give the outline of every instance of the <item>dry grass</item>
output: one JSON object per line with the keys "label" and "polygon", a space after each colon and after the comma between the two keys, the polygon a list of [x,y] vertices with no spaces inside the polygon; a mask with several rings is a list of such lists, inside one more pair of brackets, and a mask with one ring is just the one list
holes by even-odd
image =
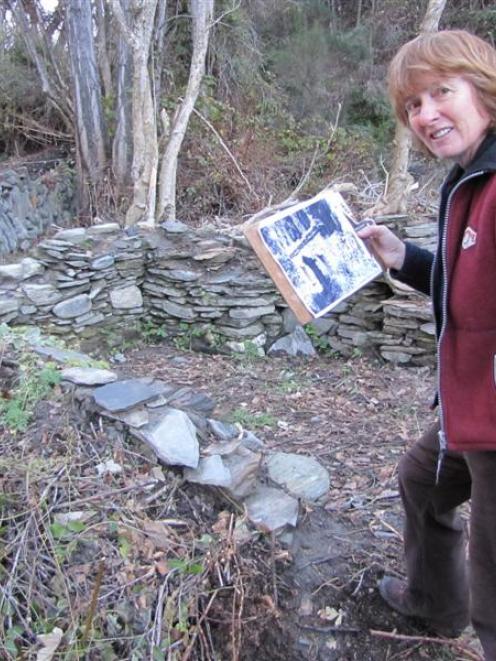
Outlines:
{"label": "dry grass", "polygon": [[[73,416],[66,400],[61,400],[56,410],[56,425],[47,405],[39,407],[37,421],[20,438],[3,429],[0,468],[2,492],[0,499],[1,536],[0,639],[0,656],[8,660],[31,654],[40,647],[36,637],[58,628],[64,633],[57,654],[64,659],[148,658],[153,659],[215,659],[218,642],[222,640],[224,658],[238,659],[241,645],[241,626],[245,615],[246,577],[249,573],[251,585],[259,569],[252,553],[239,555],[235,531],[238,515],[223,511],[219,494],[207,491],[200,493],[184,483],[178,473],[164,471],[138,448],[116,434],[111,438],[97,425],[87,425]],[[98,474],[98,466],[112,459],[121,471]],[[264,608],[259,618],[271,617],[270,609]],[[267,570],[267,586],[272,577]]]}

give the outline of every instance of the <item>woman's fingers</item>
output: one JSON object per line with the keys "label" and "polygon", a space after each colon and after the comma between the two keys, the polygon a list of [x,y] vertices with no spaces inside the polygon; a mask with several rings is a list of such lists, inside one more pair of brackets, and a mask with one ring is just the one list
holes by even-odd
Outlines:
{"label": "woman's fingers", "polygon": [[400,269],[403,265],[405,254],[405,244],[393,232],[383,225],[370,224],[357,231],[358,236],[367,243],[368,246],[384,266],[386,268]]}

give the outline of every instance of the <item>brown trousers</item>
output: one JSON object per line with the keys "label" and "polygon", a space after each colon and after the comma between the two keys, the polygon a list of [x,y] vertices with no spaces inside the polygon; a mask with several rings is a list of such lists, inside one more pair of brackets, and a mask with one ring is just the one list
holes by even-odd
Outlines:
{"label": "brown trousers", "polygon": [[[435,482],[438,454],[438,426],[433,426],[403,457],[399,466],[400,491],[406,515],[404,541],[409,592],[412,601],[431,622],[462,628],[471,620],[483,646],[486,661],[496,661],[496,452],[446,453],[437,486]],[[467,564],[464,531],[456,507],[471,498],[471,513],[469,543],[469,561]]]}

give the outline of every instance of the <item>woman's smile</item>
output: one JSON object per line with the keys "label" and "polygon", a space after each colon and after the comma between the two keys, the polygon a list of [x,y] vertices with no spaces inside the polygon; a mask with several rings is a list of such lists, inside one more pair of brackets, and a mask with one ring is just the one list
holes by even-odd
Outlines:
{"label": "woman's smile", "polygon": [[419,91],[407,99],[406,108],[410,128],[420,141],[436,156],[441,159],[453,159],[464,167],[471,160],[486,134],[490,124],[490,117],[480,101],[472,84],[460,76],[441,78],[434,76],[424,76],[419,82]]}

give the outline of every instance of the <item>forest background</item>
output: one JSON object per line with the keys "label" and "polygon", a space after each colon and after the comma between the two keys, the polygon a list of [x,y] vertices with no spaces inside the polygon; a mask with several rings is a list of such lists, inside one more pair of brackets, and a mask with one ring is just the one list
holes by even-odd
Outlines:
{"label": "forest background", "polygon": [[[37,418],[23,435],[1,429],[3,470],[0,483],[6,494],[0,497],[1,564],[9,581],[0,584],[0,658],[14,659],[52,635],[52,656],[64,635],[62,659],[145,658],[215,658],[215,648],[245,659],[312,658],[308,652],[291,657],[292,636],[300,637],[301,614],[289,597],[304,566],[313,581],[312,564],[323,570],[321,585],[305,582],[305,591],[317,595],[305,629],[319,635],[327,657],[378,659],[393,658],[461,658],[446,642],[432,652],[426,637],[393,640],[398,623],[376,594],[376,579],[386,558],[399,572],[400,518],[395,476],[397,458],[429,413],[416,413],[417,402],[430,400],[433,384],[428,368],[393,368],[382,364],[336,360],[328,353],[316,363],[192,354],[179,344],[159,351],[152,345],[126,357],[127,373],[164,376],[209,392],[244,425],[262,427],[270,448],[313,452],[333,474],[328,508],[307,519],[300,538],[312,532],[309,548],[326,549],[344,534],[355,543],[338,546],[335,557],[304,562],[283,575],[278,603],[276,567],[289,560],[285,550],[276,558],[274,537],[237,554],[231,538],[236,515],[217,510],[227,504],[205,490],[197,493],[170,476],[153,477],[161,486],[151,496],[142,484],[156,470],[142,452],[80,419],[62,399],[39,406]],[[234,224],[293,195],[311,195],[331,183],[354,184],[364,203],[375,204],[385,189],[394,149],[395,128],[385,89],[386,66],[400,45],[418,33],[430,0],[61,0],[50,11],[46,0],[0,0],[0,171],[27,164],[32,177],[58,163],[73,172],[80,206],[74,224],[111,220],[150,224],[174,217],[193,226],[213,219]],[[467,28],[493,43],[496,32],[495,0],[437,0],[442,12],[440,28]],[[47,394],[64,397],[55,387],[59,373],[29,358],[34,380],[25,379],[24,403]],[[88,504],[98,523],[51,519],[56,504]],[[91,471],[109,453],[125,467],[121,477],[104,476],[106,486],[114,485],[111,501]],[[17,378],[18,357],[0,352],[1,363]],[[158,539],[169,555],[144,540],[141,528],[163,536]],[[417,154],[409,162],[413,175],[430,166]],[[0,396],[11,403],[11,392],[4,388]],[[212,545],[201,547],[204,530]],[[465,659],[481,658],[465,650]],[[172,527],[163,531],[164,515]],[[129,494],[137,486],[141,497]]]}
{"label": "forest background", "polygon": [[[53,146],[65,153],[78,181],[80,221],[111,214],[132,223],[176,218],[195,224],[206,218],[219,217],[239,221],[267,206],[285,199],[297,189],[299,194],[313,194],[331,182],[353,182],[359,187],[388,178],[395,125],[384,88],[387,64],[400,45],[417,33],[428,3],[406,0],[216,0],[162,2],[155,0],[62,0],[50,11],[39,0],[4,0],[0,4],[0,160],[21,159]],[[439,28],[465,27],[491,41],[496,31],[496,9],[490,0],[448,0]],[[168,151],[183,115],[184,140],[176,141],[176,155]],[[196,88],[184,108],[192,83]]]}

